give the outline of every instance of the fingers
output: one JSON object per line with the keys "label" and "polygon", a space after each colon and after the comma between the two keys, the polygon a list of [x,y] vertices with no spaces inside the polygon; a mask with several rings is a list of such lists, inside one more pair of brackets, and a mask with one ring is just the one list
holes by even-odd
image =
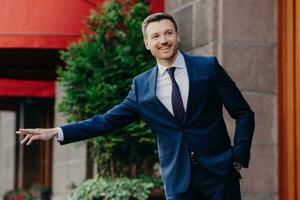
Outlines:
{"label": "fingers", "polygon": [[21,135],[34,134],[32,135],[41,134],[41,130],[39,129],[18,129],[20,130],[16,131],[17,134]]}
{"label": "fingers", "polygon": [[41,137],[40,135],[33,135],[30,139],[26,144],[26,145],[30,145],[34,140],[38,140],[42,138]]}
{"label": "fingers", "polygon": [[41,135],[33,135],[27,134],[24,139],[20,142],[22,144],[26,143],[26,145],[30,145],[33,141],[37,140],[41,140]]}
{"label": "fingers", "polygon": [[30,145],[33,141],[41,138],[42,130],[40,129],[18,129],[20,130],[16,131],[16,134],[21,135],[25,135],[25,136],[20,143],[23,144]]}
{"label": "fingers", "polygon": [[46,129],[37,128],[35,129],[20,129],[15,133],[21,136],[25,136],[23,140],[22,138],[21,144],[27,143],[26,144],[26,145],[30,145],[34,140],[49,140],[53,138],[54,136],[58,134],[56,128]]}
{"label": "fingers", "polygon": [[25,139],[24,137],[20,143],[23,144],[29,139],[31,138],[29,137],[33,136],[29,134],[25,136]]}

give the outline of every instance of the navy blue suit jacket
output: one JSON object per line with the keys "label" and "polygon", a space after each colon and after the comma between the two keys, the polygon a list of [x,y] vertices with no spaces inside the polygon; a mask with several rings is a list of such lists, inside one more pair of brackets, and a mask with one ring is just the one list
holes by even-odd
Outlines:
{"label": "navy blue suit jacket", "polygon": [[[187,107],[185,119],[183,123],[178,121],[164,106],[156,96],[156,79],[158,68],[155,67],[135,77],[130,92],[123,102],[105,113],[77,123],[68,125],[61,127],[64,133],[64,140],[61,144],[65,144],[103,135],[125,126],[141,118],[143,119],[154,134],[156,138],[162,177],[166,194],[169,195],[180,193],[185,191],[189,184],[191,167],[188,148],[192,148],[195,152],[197,158],[202,165],[215,174],[222,176],[231,172],[233,160],[240,163],[247,168],[250,157],[250,150],[254,128],[254,114],[233,81],[219,64],[215,57],[203,57],[189,56],[183,53],[186,64],[189,80],[189,91]],[[223,118],[223,104],[230,115],[236,121],[234,140],[232,144]]]}

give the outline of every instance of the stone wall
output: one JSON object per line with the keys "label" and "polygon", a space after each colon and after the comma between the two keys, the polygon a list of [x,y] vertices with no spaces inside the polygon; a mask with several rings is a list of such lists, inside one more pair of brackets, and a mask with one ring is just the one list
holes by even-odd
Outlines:
{"label": "stone wall", "polygon": [[5,192],[9,191],[14,189],[14,184],[15,164],[15,140],[16,136],[15,132],[16,128],[16,116],[15,112],[11,111],[0,111],[0,198],[1,200]]}
{"label": "stone wall", "polygon": [[[75,185],[77,185],[84,181],[86,177],[86,143],[77,143],[65,145],[61,145],[57,142],[54,142],[53,151],[53,184],[52,182],[53,190],[53,200],[65,200],[67,195]],[[65,120],[60,114],[56,112],[55,115],[55,127],[65,124]],[[62,89],[57,86],[56,93],[56,109],[58,103],[61,98],[62,94]]]}
{"label": "stone wall", "polygon": [[[241,187],[243,199],[252,200],[261,200],[278,199],[278,159],[277,153],[278,149],[277,134],[277,89],[276,85],[277,69],[277,39],[276,20],[277,16],[275,0],[169,0],[165,0],[165,9],[169,14],[173,15],[178,23],[183,48],[190,54],[199,55],[214,55],[218,57],[219,61],[234,80],[240,89],[256,115],[256,128],[253,141],[250,168],[242,170],[242,174]],[[234,131],[234,122],[226,113],[228,128],[232,134]]]}

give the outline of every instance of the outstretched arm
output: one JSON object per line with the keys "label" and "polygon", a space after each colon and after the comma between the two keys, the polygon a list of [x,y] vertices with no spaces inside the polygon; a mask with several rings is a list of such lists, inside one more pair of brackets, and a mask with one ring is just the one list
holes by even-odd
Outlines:
{"label": "outstretched arm", "polygon": [[[59,143],[64,144],[79,141],[98,136],[108,133],[121,128],[139,119],[138,107],[137,102],[137,98],[135,88],[133,83],[132,88],[123,102],[103,114],[95,116],[89,119],[80,122],[67,125],[61,127],[63,134],[64,140]],[[49,140],[57,136],[58,132],[57,128],[53,128],[49,129],[21,129],[16,133],[20,135],[25,135],[25,138],[20,143],[27,143],[27,145],[31,144],[35,140]]]}

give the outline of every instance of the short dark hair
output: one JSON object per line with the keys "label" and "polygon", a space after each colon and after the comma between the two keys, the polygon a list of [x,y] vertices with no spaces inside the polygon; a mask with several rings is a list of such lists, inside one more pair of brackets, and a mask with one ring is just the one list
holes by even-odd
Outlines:
{"label": "short dark hair", "polygon": [[146,33],[146,29],[149,24],[153,22],[158,22],[162,20],[166,20],[165,19],[169,20],[173,23],[176,33],[177,31],[177,25],[174,19],[171,15],[167,14],[168,13],[158,12],[160,13],[156,13],[152,14],[145,18],[142,24],[142,32],[145,39]]}

